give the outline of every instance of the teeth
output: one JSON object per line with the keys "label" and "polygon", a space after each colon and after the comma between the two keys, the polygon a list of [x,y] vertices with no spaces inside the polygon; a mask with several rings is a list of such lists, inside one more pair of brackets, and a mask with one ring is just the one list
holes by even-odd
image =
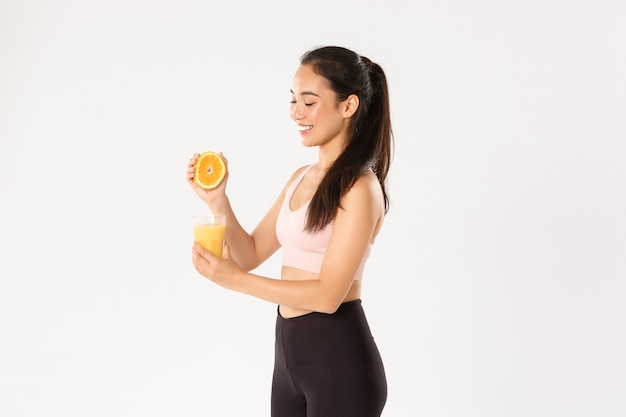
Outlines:
{"label": "teeth", "polygon": [[298,130],[303,131],[312,129],[313,126],[309,125],[307,126],[298,126]]}

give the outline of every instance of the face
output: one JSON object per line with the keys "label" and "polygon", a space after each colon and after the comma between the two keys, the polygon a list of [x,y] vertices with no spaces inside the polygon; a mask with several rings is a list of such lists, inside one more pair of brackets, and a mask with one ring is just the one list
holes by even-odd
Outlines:
{"label": "face", "polygon": [[295,73],[291,90],[291,100],[290,109],[291,117],[296,123],[304,145],[308,147],[315,146],[323,146],[329,143],[335,143],[341,147],[347,139],[347,134],[350,118],[353,112],[347,110],[347,102],[339,102],[334,91],[329,88],[327,80],[313,71],[312,67],[308,65],[302,65]]}

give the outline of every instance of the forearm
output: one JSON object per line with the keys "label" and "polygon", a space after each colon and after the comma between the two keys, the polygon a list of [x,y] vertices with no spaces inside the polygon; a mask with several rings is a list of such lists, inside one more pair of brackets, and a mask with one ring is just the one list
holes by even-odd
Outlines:
{"label": "forearm", "polygon": [[226,215],[226,241],[230,248],[230,252],[232,257],[242,269],[248,271],[258,266],[257,257],[254,241],[250,234],[241,226],[234,212],[227,196],[224,197],[209,204],[209,208],[212,213],[216,215]]}
{"label": "forearm", "polygon": [[235,291],[250,295],[273,303],[308,310],[327,313],[333,313],[337,308],[343,298],[343,294],[338,294],[334,296],[332,291],[325,287],[324,283],[318,279],[302,280],[284,280],[269,278],[245,272],[245,276],[237,280],[236,286],[230,289]]}

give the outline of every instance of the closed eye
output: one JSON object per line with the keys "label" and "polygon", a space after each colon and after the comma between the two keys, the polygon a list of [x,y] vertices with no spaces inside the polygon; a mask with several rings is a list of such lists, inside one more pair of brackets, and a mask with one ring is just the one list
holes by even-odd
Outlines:
{"label": "closed eye", "polygon": [[[313,105],[317,103],[313,102],[315,103],[306,103],[305,101],[304,105],[308,107]],[[296,104],[298,102],[295,100],[291,100],[289,103],[292,105]]]}

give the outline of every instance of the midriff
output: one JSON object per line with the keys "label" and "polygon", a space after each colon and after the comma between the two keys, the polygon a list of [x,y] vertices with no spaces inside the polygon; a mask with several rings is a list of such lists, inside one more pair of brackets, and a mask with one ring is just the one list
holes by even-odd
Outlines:
{"label": "midriff", "polygon": [[[307,280],[318,279],[318,274],[312,272],[306,271],[291,267],[284,266],[282,267],[281,278],[283,280]],[[299,316],[310,313],[313,311],[284,305],[280,305],[279,310],[282,317],[286,318],[290,318]],[[361,280],[354,280],[344,299],[343,302],[352,301],[361,298]]]}

